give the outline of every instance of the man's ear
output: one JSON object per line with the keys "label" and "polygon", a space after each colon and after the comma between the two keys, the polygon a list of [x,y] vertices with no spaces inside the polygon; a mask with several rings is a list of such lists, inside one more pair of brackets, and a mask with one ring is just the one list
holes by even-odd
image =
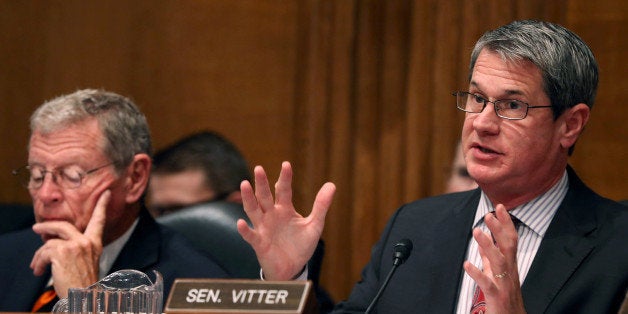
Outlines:
{"label": "man's ear", "polygon": [[562,130],[562,136],[560,142],[562,147],[566,149],[574,145],[582,132],[585,126],[588,121],[590,114],[590,107],[583,103],[580,103],[575,106],[568,109],[560,116],[563,121]]}
{"label": "man's ear", "polygon": [[136,154],[133,159],[132,163],[127,168],[127,175],[125,181],[126,198],[125,201],[130,204],[138,201],[144,192],[147,186],[149,180],[152,163],[150,156],[146,154]]}

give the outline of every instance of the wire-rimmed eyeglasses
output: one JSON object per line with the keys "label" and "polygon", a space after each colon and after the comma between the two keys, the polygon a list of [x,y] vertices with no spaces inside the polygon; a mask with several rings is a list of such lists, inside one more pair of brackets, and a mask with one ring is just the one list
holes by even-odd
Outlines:
{"label": "wire-rimmed eyeglasses", "polygon": [[519,100],[511,99],[504,99],[491,101],[479,95],[467,92],[459,91],[452,93],[456,98],[456,105],[459,110],[470,113],[481,113],[487,105],[489,103],[493,103],[496,115],[502,118],[510,120],[520,120],[526,118],[529,108],[550,108],[553,106],[531,106],[527,103]]}
{"label": "wire-rimmed eyeglasses", "polygon": [[12,171],[12,173],[25,188],[32,189],[39,189],[43,184],[45,180],[46,174],[50,173],[53,181],[62,188],[73,189],[80,187],[85,177],[101,169],[114,164],[114,162],[113,162],[85,171],[76,165],[72,165],[52,170],[47,170],[41,166],[35,166],[27,165]]}

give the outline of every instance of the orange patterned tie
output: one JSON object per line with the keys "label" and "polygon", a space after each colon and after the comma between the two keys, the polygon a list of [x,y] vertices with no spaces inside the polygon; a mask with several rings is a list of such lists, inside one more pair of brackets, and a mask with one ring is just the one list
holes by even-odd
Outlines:
{"label": "orange patterned tie", "polygon": [[40,296],[36,301],[33,306],[31,311],[32,313],[40,311],[45,306],[50,304],[56,297],[56,293],[53,286],[50,286],[46,288],[46,289]]}

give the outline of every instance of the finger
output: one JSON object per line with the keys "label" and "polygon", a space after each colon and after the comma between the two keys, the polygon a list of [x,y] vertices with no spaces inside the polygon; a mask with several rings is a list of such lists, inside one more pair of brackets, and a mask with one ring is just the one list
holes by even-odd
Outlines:
{"label": "finger", "polygon": [[329,181],[323,185],[317,194],[313,206],[312,211],[309,217],[313,221],[317,222],[321,227],[324,223],[326,215],[331,205],[336,189],[335,185]]}
{"label": "finger", "polygon": [[514,226],[512,219],[510,215],[503,204],[498,204],[495,211],[496,215],[499,221],[505,224],[509,224]]}
{"label": "finger", "polygon": [[81,235],[81,233],[77,230],[75,226],[66,221],[47,221],[43,222],[34,224],[32,228],[34,232],[38,234],[48,241],[48,239],[53,239],[57,238],[67,240]]}
{"label": "finger", "polygon": [[493,272],[490,261],[484,250],[480,247],[479,246],[478,250],[482,263],[482,273],[490,278],[493,274]]}
{"label": "finger", "polygon": [[482,261],[483,268],[482,271],[484,275],[480,280],[478,284],[482,290],[486,294],[484,295],[489,295],[497,292],[498,287],[497,282],[493,279],[495,279],[495,274],[500,274],[503,272],[494,272],[494,268],[490,260],[486,254],[485,255],[481,248],[479,251]]}
{"label": "finger", "polygon": [[102,241],[103,230],[105,225],[106,219],[106,209],[109,202],[111,196],[111,192],[109,190],[105,190],[100,196],[97,202],[89,222],[84,233],[84,235],[94,241]]}
{"label": "finger", "polygon": [[245,180],[240,183],[240,189],[242,197],[242,202],[245,212],[253,224],[254,226],[261,219],[262,213],[259,209],[259,205],[256,198],[254,193],[253,188],[250,182]]}
{"label": "finger", "polygon": [[484,232],[479,228],[474,228],[472,232],[472,234],[480,249],[484,249],[485,253],[486,252],[490,251],[491,248],[496,248],[494,242],[493,244],[493,239],[490,233],[486,232]]}
{"label": "finger", "polygon": [[496,206],[496,216],[488,215],[485,219],[487,226],[493,235],[501,253],[505,256],[507,260],[512,261],[516,258],[517,238],[517,232],[510,216],[502,204]]}
{"label": "finger", "polygon": [[265,211],[274,208],[274,202],[272,194],[270,188],[267,176],[263,168],[259,165],[254,168],[255,186],[255,194],[260,210]]}
{"label": "finger", "polygon": [[497,218],[495,214],[491,213],[485,215],[484,220],[484,221],[492,236],[493,240],[496,244],[498,247],[502,245],[501,237],[502,233],[501,232],[503,227],[502,226],[501,221]]}
{"label": "finger", "polygon": [[[502,204],[497,204],[494,217],[497,218],[498,224],[493,224],[494,227],[496,227],[495,231],[500,235],[504,234],[508,234],[510,229],[514,230],[514,224],[510,215]],[[490,221],[495,222],[495,219]]]}
{"label": "finger", "polygon": [[50,264],[50,260],[45,258],[42,254],[41,250],[42,252],[43,247],[42,247],[37,250],[33,256],[33,257],[29,266],[33,271],[34,276],[39,276],[43,275],[44,272],[48,264],[49,265]]}
{"label": "finger", "polygon": [[52,250],[62,244],[64,240],[52,239],[47,241],[44,245],[37,250],[34,255],[29,266],[33,270],[33,274],[37,276],[43,275],[46,270],[48,265],[52,262],[51,258]]}
{"label": "finger", "polygon": [[476,279],[483,275],[482,271],[477,267],[470,262],[468,261],[466,261],[463,263],[463,267],[465,271],[470,277],[476,281]]}
{"label": "finger", "polygon": [[482,261],[482,270],[468,262],[471,265],[464,265],[465,270],[481,289],[485,294],[490,294],[494,292],[496,288],[495,282],[493,280],[493,272],[491,263],[488,257],[483,249],[479,246],[478,251]]}
{"label": "finger", "polygon": [[477,267],[470,262],[466,260],[463,264],[463,267],[465,271],[482,290],[484,291],[491,285],[491,281],[490,277],[486,275]]}
{"label": "finger", "polygon": [[516,257],[516,252],[518,240],[518,235],[513,219],[510,215],[506,209],[501,203],[496,206],[496,214],[499,221],[501,225],[500,232],[500,239],[505,243],[503,252],[509,260],[514,260]]}
{"label": "finger", "polygon": [[292,170],[291,165],[288,161],[284,161],[282,164],[280,175],[275,185],[275,193],[276,203],[285,207],[292,207],[292,188],[291,186],[293,173]]}
{"label": "finger", "polygon": [[255,231],[248,225],[246,221],[242,219],[238,219],[237,224],[237,229],[242,238],[254,248],[255,248],[257,244],[259,241],[259,239]]}
{"label": "finger", "polygon": [[[492,266],[491,269],[494,273],[501,273],[504,266],[505,268],[504,258],[500,251],[493,242],[491,234],[483,232],[478,228],[473,229],[473,236],[478,244],[478,249],[482,252],[480,256],[485,256],[490,262]],[[484,218],[487,219],[488,217]],[[486,269],[486,267],[483,268]]]}
{"label": "finger", "polygon": [[[508,287],[513,286],[511,278],[511,273],[517,278],[516,267],[516,262],[515,265],[515,270],[513,271],[511,265],[503,264],[506,266],[499,267],[495,266],[481,248],[479,248],[479,253],[482,260],[483,270],[482,270],[486,278],[486,282],[483,282],[481,288],[485,293],[487,295],[495,293],[498,293],[498,290]],[[501,257],[500,260],[504,260]]]}

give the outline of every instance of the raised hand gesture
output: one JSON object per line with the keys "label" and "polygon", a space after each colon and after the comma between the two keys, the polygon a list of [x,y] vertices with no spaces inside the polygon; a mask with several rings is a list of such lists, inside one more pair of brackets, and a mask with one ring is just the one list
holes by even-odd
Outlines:
{"label": "raised hand gesture", "polygon": [[280,175],[275,185],[275,197],[271,192],[266,173],[260,165],[254,168],[255,191],[248,180],[241,183],[242,200],[245,210],[254,228],[250,228],[244,220],[239,220],[237,225],[239,233],[254,249],[266,279],[273,280],[289,280],[299,275],[311,257],[321,236],[324,225],[324,220],[333,198],[336,186],[332,183],[325,183],[318,192],[309,216],[304,217],[296,211],[292,202],[292,169],[289,162],[283,162]]}
{"label": "raised hand gesture", "polygon": [[485,222],[492,234],[484,233],[478,228],[473,230],[473,237],[478,242],[480,255],[482,259],[483,270],[481,270],[468,261],[464,262],[464,269],[480,288],[485,295],[486,303],[486,313],[525,313],[520,285],[516,256],[517,252],[518,238],[517,231],[509,214],[502,204],[498,204],[495,211],[495,215],[489,213],[485,217]]}

